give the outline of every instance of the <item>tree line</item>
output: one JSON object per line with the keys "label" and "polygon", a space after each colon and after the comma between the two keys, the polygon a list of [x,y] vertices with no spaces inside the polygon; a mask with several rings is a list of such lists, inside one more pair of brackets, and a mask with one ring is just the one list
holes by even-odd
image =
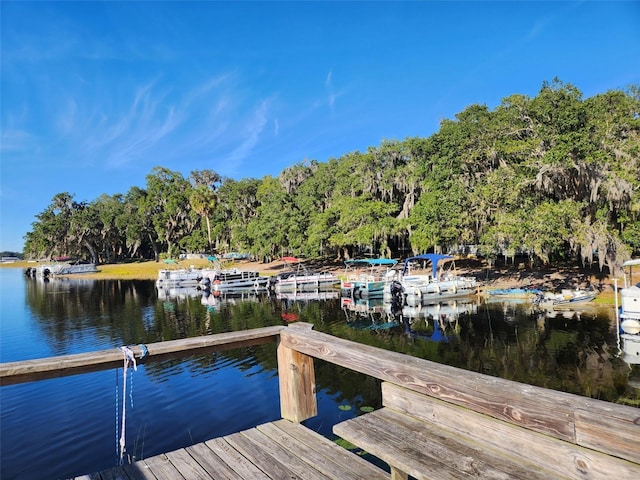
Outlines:
{"label": "tree line", "polygon": [[76,201],[68,191],[55,195],[50,205],[37,216],[25,238],[25,254],[29,259],[75,254],[99,263],[124,259],[173,257],[181,252],[216,253],[241,250],[263,259],[291,256],[350,258],[367,254],[398,258],[428,251],[456,252],[468,249],[490,258],[526,255],[533,261],[544,263],[568,259],[615,269],[624,260],[640,251],[640,87],[609,91],[586,99],[575,86],[556,79],[543,83],[536,97],[515,94],[505,98],[493,111],[484,105],[471,105],[451,119],[443,120],[438,131],[429,137],[382,141],[380,145],[321,162],[313,160],[293,164],[274,177],[230,179],[207,169],[192,171],[188,177],[158,165],[147,175],[145,187],[133,186],[125,194],[103,195],[91,201]]}

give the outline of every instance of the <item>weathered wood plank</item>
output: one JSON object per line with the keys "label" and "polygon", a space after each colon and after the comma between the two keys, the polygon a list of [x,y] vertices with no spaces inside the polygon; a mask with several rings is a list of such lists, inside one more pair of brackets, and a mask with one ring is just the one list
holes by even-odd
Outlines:
{"label": "weathered wood plank", "polygon": [[208,472],[191,456],[187,450],[183,449],[180,449],[165,453],[169,460],[180,473],[185,478],[189,480],[210,480],[215,477],[210,476]]}
{"label": "weathered wood plank", "polygon": [[391,480],[408,480],[408,474],[400,469],[393,466],[390,467],[391,473]]}
{"label": "weathered wood plank", "polygon": [[[337,480],[363,480],[384,479],[389,477],[382,471],[371,465],[375,470],[364,468],[360,471],[352,469],[358,457],[348,452],[321,436],[298,424],[294,424],[285,420],[280,422],[264,424],[257,427],[259,431],[309,465],[309,469],[316,469],[326,477]],[[301,431],[305,431],[312,435],[299,435]]]}
{"label": "weathered wood plank", "polygon": [[200,443],[184,448],[202,468],[206,470],[211,477],[217,480],[237,480],[238,476],[230,466],[229,466],[204,443]]}
{"label": "weathered wood plank", "polygon": [[167,456],[163,454],[142,460],[153,474],[159,479],[168,480],[188,480],[190,479],[185,479],[167,457]]}
{"label": "weathered wood plank", "polygon": [[618,411],[613,415],[606,415],[602,414],[596,415],[589,411],[578,409],[575,413],[575,421],[577,442],[581,445],[624,458],[633,462],[640,464],[640,409],[625,411]]}
{"label": "weathered wood plank", "polygon": [[[469,438],[483,443],[488,448],[499,449],[525,461],[533,459],[544,459],[544,464],[559,475],[573,478],[582,476],[586,473],[596,476],[605,477],[612,474],[622,478],[638,471],[640,467],[596,451],[585,449],[570,443],[482,415],[467,409],[451,405],[436,399],[384,382],[382,386],[383,398],[383,405],[426,422],[435,424]],[[626,446],[627,450],[633,448],[633,440],[629,439],[631,446]]]}
{"label": "weathered wood plank", "polygon": [[385,408],[347,421],[334,426],[335,433],[364,449],[379,458],[418,479],[456,479],[468,476],[503,480],[512,479],[542,479],[555,477],[554,472],[540,470],[537,466],[520,461],[514,461],[499,452],[486,450],[482,444],[453,434],[433,424],[429,424]]}
{"label": "weathered wood plank", "polygon": [[[123,363],[123,354],[119,348],[55,357],[4,363],[0,364],[0,386],[84,373],[118,367]],[[169,356],[194,354],[203,351],[217,351],[238,348],[266,343],[275,342],[284,326],[272,326],[262,328],[225,333],[147,344],[148,354],[145,358],[145,362],[167,358]],[[141,349],[138,345],[130,347],[138,359],[141,354]]]}
{"label": "weathered wood plank", "polygon": [[383,384],[383,404],[406,415],[409,415],[427,423],[432,423],[482,445],[484,448],[502,452],[527,463],[533,461],[538,463],[541,467],[553,471],[554,475],[570,478],[606,478],[613,475],[619,478],[640,477],[640,465],[568,442],[490,418],[463,408],[449,405],[436,399],[430,398],[390,384]]}
{"label": "weathered wood plank", "polygon": [[277,350],[281,416],[291,421],[300,422],[317,415],[316,387],[313,358],[279,344]]}
{"label": "weathered wood plank", "polygon": [[355,343],[318,332],[288,327],[281,332],[281,344],[309,355],[404,387],[417,392],[477,411],[486,415],[568,441],[575,442],[575,432],[572,413],[579,407],[596,415],[615,416],[615,412],[634,408],[533,386],[489,376],[374,347]]}
{"label": "weathered wood plank", "polygon": [[288,434],[293,438],[297,445],[306,445],[309,449],[314,450],[321,454],[326,458],[338,464],[345,469],[344,477],[367,480],[382,479],[388,479],[388,475],[381,469],[359,456],[352,453],[326,438],[299,424],[284,420],[273,422],[274,426],[282,430]]}
{"label": "weathered wood plank", "polygon": [[[387,382],[382,382],[382,404],[428,422],[436,423],[466,435],[475,437],[500,448],[506,448],[513,454],[526,459],[536,456],[543,459],[549,451],[554,451],[554,456],[547,461],[556,461],[555,469],[570,476],[594,468],[605,471],[614,471],[618,463],[615,458],[606,458],[583,451],[580,456],[576,456],[576,450],[547,437],[535,437],[530,430],[496,420],[466,409],[448,404]],[[595,417],[588,412],[580,410],[576,411],[576,444],[621,457],[636,463],[640,463],[640,452],[635,443],[640,436],[640,409],[631,409],[621,409],[616,417],[602,415]]]}
{"label": "weathered wood plank", "polygon": [[254,449],[260,448],[271,457],[271,462],[274,462],[285,465],[291,472],[293,476],[307,480],[326,480],[326,476],[322,474],[312,466],[302,460],[292,452],[287,450],[279,445],[257,429],[248,429],[241,433],[254,444]]}
{"label": "weathered wood plank", "polygon": [[248,458],[266,474],[270,478],[275,480],[282,479],[298,479],[302,480],[303,478],[293,472],[285,465],[279,462],[275,461],[271,455],[244,435],[244,431],[239,433],[226,436],[225,439],[230,445],[244,456]]}
{"label": "weathered wood plank", "polygon": [[270,478],[266,474],[234,448],[226,441],[226,437],[207,441],[205,444],[228,465],[231,466],[236,474],[236,478],[247,480],[262,480]]}

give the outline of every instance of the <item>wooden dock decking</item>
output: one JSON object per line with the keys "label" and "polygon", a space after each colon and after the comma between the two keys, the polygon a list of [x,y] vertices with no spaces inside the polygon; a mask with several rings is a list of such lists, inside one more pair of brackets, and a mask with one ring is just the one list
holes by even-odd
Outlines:
{"label": "wooden dock decking", "polygon": [[[422,479],[479,477],[507,479],[515,478],[530,479],[533,472],[545,472],[536,477],[580,479],[640,478],[640,409],[537,387],[468,371],[312,331],[311,324],[295,323],[288,326],[278,326],[151,344],[145,361],[201,351],[223,350],[276,341],[281,413],[281,420],[104,471],[76,478],[104,480],[245,478],[298,479],[376,479],[407,480],[409,475]],[[299,424],[317,414],[314,358],[326,361],[381,380],[383,409],[334,425],[334,432],[375,454],[389,466],[390,474]],[[117,367],[122,361],[122,352],[110,350],[62,357],[0,364],[0,386]],[[141,349],[133,347],[137,358]]]}
{"label": "wooden dock decking", "polygon": [[97,473],[75,477],[75,480],[155,480],[159,479],[174,480],[276,480],[289,479],[312,480],[368,480],[389,479],[388,473],[300,424],[285,419],[261,425],[254,428],[222,437]]}

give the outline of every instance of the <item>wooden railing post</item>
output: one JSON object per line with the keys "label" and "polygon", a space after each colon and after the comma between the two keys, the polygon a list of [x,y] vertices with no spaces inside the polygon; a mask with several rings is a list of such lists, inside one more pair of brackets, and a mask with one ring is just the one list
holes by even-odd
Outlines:
{"label": "wooden railing post", "polygon": [[[282,418],[296,422],[300,422],[317,415],[316,387],[314,366],[312,357],[285,346],[279,341],[277,352],[281,414]],[[286,330],[303,329],[310,329],[313,325],[302,323],[297,323],[289,326]]]}

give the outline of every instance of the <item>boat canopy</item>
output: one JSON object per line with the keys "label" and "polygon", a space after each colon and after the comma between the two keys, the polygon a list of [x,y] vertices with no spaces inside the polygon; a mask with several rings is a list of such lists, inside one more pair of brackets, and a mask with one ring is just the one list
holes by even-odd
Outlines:
{"label": "boat canopy", "polygon": [[281,258],[281,260],[285,262],[293,262],[295,263],[300,262],[302,261],[298,258],[291,256],[286,256]]}
{"label": "boat canopy", "polygon": [[372,266],[393,266],[398,263],[396,260],[384,258],[378,258],[376,259],[359,259],[347,260],[344,262],[346,266],[351,266],[359,264],[364,264]]}
{"label": "boat canopy", "polygon": [[439,261],[445,259],[453,259],[454,257],[447,255],[431,253],[423,254],[405,259],[403,268],[402,275],[405,275],[408,269],[408,266],[410,262],[421,260],[427,260],[432,263],[432,267],[433,277],[437,277],[437,269]]}
{"label": "boat canopy", "polygon": [[636,259],[632,259],[624,262],[622,266],[624,267],[639,266],[640,266],[640,258]]}

